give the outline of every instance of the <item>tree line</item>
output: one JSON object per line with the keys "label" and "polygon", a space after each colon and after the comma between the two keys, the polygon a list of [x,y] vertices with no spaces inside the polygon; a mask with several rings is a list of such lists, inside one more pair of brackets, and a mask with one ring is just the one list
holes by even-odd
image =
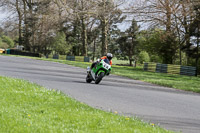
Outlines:
{"label": "tree line", "polygon": [[[88,56],[88,46],[95,41],[101,38],[101,54],[104,55],[108,52],[108,41],[109,31],[112,25],[118,23],[123,19],[122,12],[118,7],[123,3],[123,0],[115,2],[111,0],[50,0],[5,0],[1,2],[2,7],[9,9],[11,11],[16,12],[16,16],[15,20],[19,21],[16,23],[18,30],[18,45],[24,45],[26,50],[36,52],[49,53],[50,51],[54,51],[61,54],[66,54],[79,55]],[[65,38],[65,41],[61,40]]]}
{"label": "tree line", "polygon": [[[199,0],[1,0],[0,6],[9,12],[13,12],[15,14],[5,21],[1,31],[6,35],[10,36],[14,40],[16,44],[23,45],[27,51],[36,52],[44,54],[56,53],[66,55],[77,55],[96,57],[104,55],[108,52],[112,52],[118,59],[129,59],[131,66],[133,61],[138,61],[142,63],[144,61],[151,61],[170,64],[190,65],[198,67],[200,54],[199,51],[200,15],[200,4]],[[118,26],[126,22],[130,23],[130,27],[124,31]]]}

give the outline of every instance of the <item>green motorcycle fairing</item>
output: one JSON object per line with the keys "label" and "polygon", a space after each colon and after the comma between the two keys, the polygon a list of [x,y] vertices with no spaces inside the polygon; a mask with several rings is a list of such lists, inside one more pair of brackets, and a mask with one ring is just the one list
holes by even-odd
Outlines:
{"label": "green motorcycle fairing", "polygon": [[92,73],[91,72],[93,79],[96,79],[96,76],[101,75],[99,74],[103,72],[104,74],[104,76],[108,74],[108,72],[109,74],[112,69],[110,64],[109,63],[108,59],[104,59],[102,60],[98,63],[97,64],[91,71]]}

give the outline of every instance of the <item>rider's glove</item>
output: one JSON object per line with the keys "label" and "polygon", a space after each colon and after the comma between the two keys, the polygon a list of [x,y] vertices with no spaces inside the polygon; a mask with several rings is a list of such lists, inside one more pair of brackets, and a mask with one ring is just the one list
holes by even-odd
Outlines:
{"label": "rider's glove", "polygon": [[97,62],[100,62],[101,60],[102,59],[97,59]]}

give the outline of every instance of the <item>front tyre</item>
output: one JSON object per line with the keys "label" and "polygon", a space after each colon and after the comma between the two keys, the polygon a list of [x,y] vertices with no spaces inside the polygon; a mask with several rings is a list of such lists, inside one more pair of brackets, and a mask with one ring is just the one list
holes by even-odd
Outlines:
{"label": "front tyre", "polygon": [[95,84],[99,84],[104,76],[104,72],[101,72],[98,77],[95,81]]}
{"label": "front tyre", "polygon": [[92,80],[89,75],[89,73],[86,78],[86,82],[89,83],[93,82],[92,81]]}

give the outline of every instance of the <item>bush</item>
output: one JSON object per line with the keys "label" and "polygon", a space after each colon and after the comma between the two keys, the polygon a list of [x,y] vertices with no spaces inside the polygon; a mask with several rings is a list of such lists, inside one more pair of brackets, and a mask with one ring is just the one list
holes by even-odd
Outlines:
{"label": "bush", "polygon": [[67,54],[70,50],[71,49],[71,45],[66,42],[66,36],[64,32],[61,32],[57,33],[57,34],[52,43],[53,43],[53,46],[56,53],[63,55]]}
{"label": "bush", "polygon": [[3,42],[1,38],[0,39],[0,48],[7,49],[9,46],[5,43]]}
{"label": "bush", "polygon": [[14,41],[10,38],[8,36],[4,36],[4,35],[0,37],[0,47],[5,48],[5,49],[8,48],[13,48],[14,46]]}
{"label": "bush", "polygon": [[141,51],[139,54],[138,59],[139,63],[143,64],[145,62],[149,62],[150,60],[149,54],[145,51]]}
{"label": "bush", "polygon": [[162,63],[162,58],[156,55],[151,55],[150,60],[151,62]]}

